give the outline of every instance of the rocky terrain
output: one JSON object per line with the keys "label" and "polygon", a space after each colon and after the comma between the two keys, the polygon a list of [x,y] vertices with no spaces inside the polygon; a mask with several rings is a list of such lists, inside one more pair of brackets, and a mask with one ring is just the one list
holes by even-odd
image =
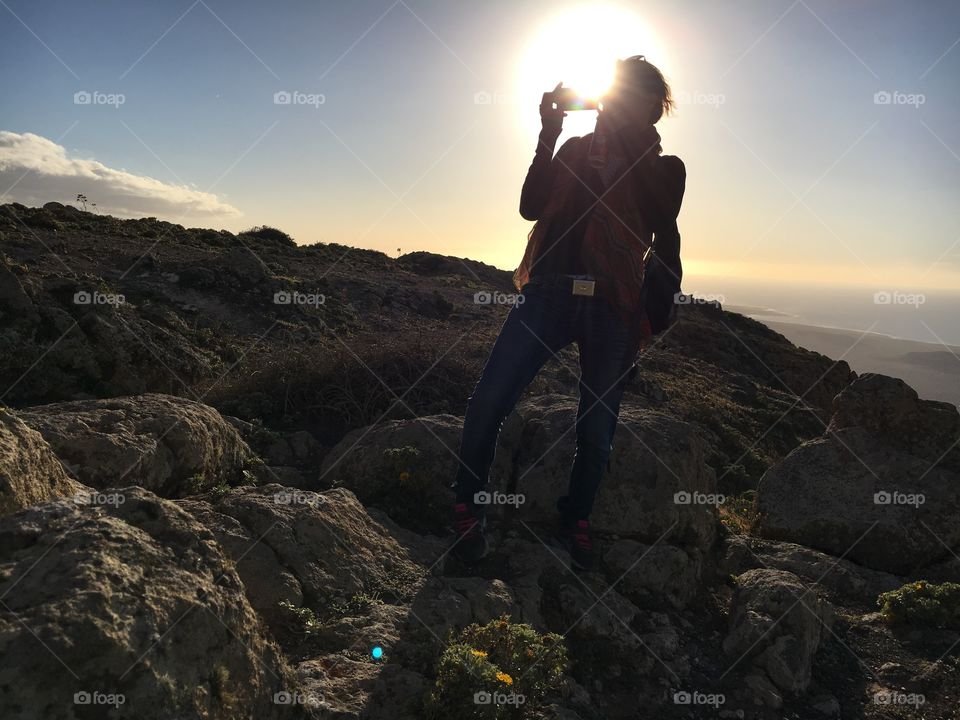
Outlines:
{"label": "rocky terrain", "polygon": [[572,454],[578,373],[574,347],[550,361],[503,426],[490,489],[524,497],[491,513],[492,556],[471,569],[449,556],[451,484],[465,403],[507,310],[498,300],[512,290],[509,273],[469,260],[416,252],[397,257],[336,245],[298,246],[281,231],[262,227],[237,235],[147,219],[121,220],[50,202],[42,208],[0,205],[0,716],[4,718],[311,718],[315,719],[524,718],[583,720],[642,718],[956,718],[960,697],[960,507],[960,415],[954,405],[922,400],[897,378],[852,373],[846,364],[800,348],[756,321],[706,303],[683,304],[679,322],[642,353],[624,399],[615,447],[594,514],[601,560],[595,572],[577,574],[549,539]]}

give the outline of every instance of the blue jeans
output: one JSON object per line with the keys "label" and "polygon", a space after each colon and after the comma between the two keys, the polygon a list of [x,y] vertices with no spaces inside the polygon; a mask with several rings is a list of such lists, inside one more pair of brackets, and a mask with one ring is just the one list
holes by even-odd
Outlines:
{"label": "blue jeans", "polygon": [[579,404],[576,422],[576,450],[570,476],[568,495],[559,499],[558,506],[564,519],[587,519],[592,509],[595,496],[610,456],[623,391],[639,347],[639,338],[627,328],[607,302],[598,296],[573,295],[570,276],[551,276],[531,279],[523,290],[524,301],[512,307],[502,327],[479,380],[468,401],[459,453],[459,465],[456,480],[457,502],[472,503],[474,494],[485,488],[502,423],[546,361],[572,342],[577,342],[580,358]]}

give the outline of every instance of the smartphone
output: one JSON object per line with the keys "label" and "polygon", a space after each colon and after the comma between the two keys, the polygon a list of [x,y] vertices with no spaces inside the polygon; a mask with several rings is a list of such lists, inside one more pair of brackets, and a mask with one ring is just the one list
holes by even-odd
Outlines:
{"label": "smartphone", "polygon": [[598,101],[594,98],[587,98],[580,95],[572,88],[561,88],[560,90],[553,93],[554,97],[553,101],[557,108],[567,112],[571,111],[594,110],[598,109]]}

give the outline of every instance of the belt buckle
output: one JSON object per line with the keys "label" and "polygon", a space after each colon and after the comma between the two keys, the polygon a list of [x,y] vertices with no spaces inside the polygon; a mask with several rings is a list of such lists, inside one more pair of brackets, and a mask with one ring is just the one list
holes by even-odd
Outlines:
{"label": "belt buckle", "polygon": [[594,296],[595,286],[595,280],[591,280],[573,279],[572,295],[590,296]]}

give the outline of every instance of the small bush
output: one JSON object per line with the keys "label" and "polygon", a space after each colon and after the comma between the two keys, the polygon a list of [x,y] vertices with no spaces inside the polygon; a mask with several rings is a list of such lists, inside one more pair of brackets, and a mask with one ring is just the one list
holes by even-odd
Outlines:
{"label": "small bush", "polygon": [[721,523],[730,531],[737,534],[748,534],[756,518],[756,490],[749,490],[739,495],[727,498],[725,503],[719,505],[719,518]]}
{"label": "small bush", "polygon": [[316,618],[314,611],[308,607],[302,607],[296,606],[287,601],[280,601],[279,606],[282,611],[288,613],[288,617],[293,619],[294,623],[298,626],[298,630],[306,637],[310,638],[316,636],[322,628],[322,622]]}
{"label": "small bush", "polygon": [[539,704],[547,694],[559,688],[567,664],[566,649],[562,636],[553,633],[541,635],[528,625],[511,623],[506,615],[483,626],[475,624],[468,626],[445,649],[438,662],[435,685],[426,702],[426,717],[430,720],[462,720],[468,718],[524,718],[533,716]]}
{"label": "small bush", "polygon": [[295,241],[285,232],[281,230],[267,225],[257,226],[241,232],[240,235],[245,236],[251,236],[263,240],[292,247],[296,245]]}
{"label": "small bush", "polygon": [[881,594],[877,601],[884,619],[889,624],[907,624],[924,625],[940,628],[960,629],[960,584],[948,582],[940,584],[932,584],[922,580],[905,585],[897,590]]}
{"label": "small bush", "polygon": [[436,468],[424,462],[420,450],[412,445],[382,450],[383,464],[374,497],[366,498],[370,503],[387,510],[396,521],[417,531],[428,532],[435,530],[436,518],[444,518],[449,510],[448,499],[444,494],[437,492],[435,476]]}

